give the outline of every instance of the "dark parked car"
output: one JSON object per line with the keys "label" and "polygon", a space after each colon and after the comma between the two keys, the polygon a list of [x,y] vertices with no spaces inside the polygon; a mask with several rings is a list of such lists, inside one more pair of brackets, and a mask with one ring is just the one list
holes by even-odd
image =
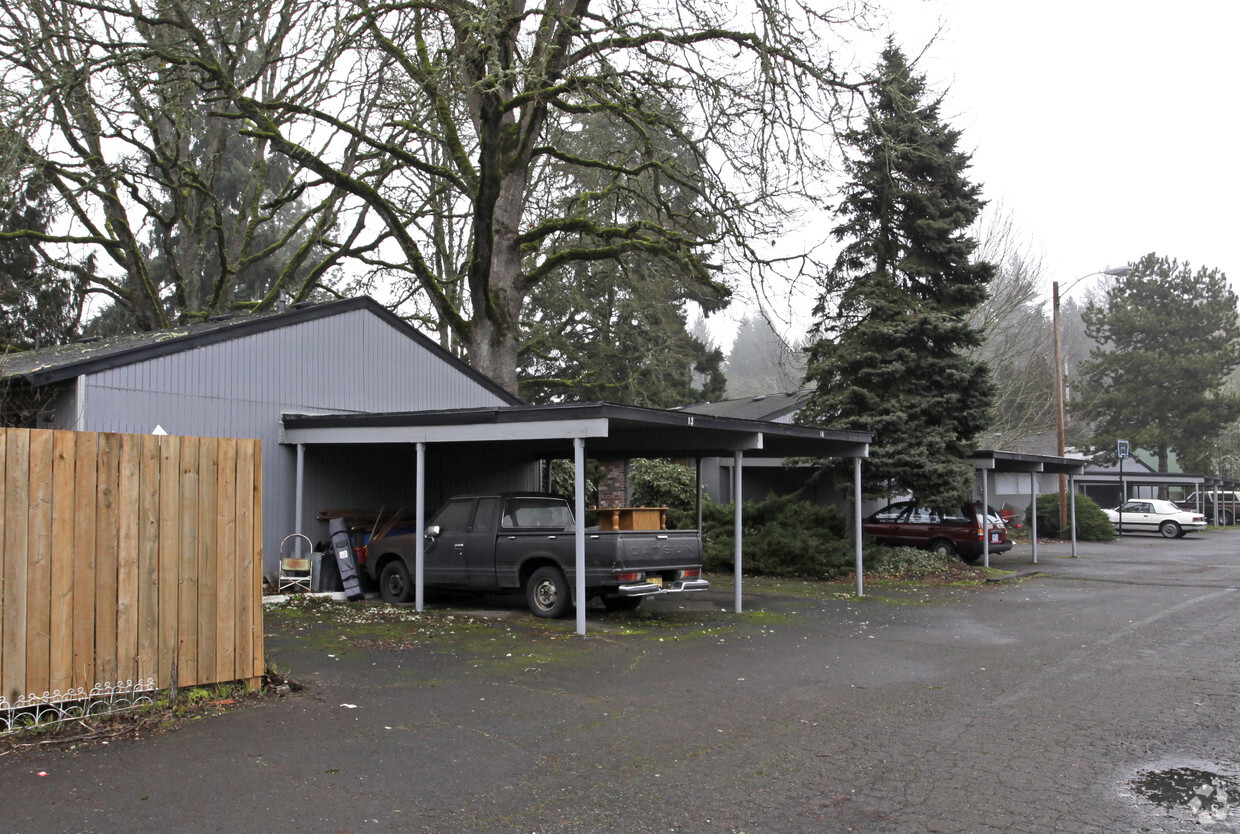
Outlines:
{"label": "dark parked car", "polygon": [[[985,544],[984,533],[980,513],[981,503],[965,503],[956,514],[946,514],[906,501],[891,504],[865,519],[862,530],[878,544],[918,547],[944,554],[958,554],[963,561],[972,564],[983,557]],[[1012,549],[1003,520],[993,513],[988,516],[986,527],[990,540],[989,549],[992,554],[1004,553]]]}

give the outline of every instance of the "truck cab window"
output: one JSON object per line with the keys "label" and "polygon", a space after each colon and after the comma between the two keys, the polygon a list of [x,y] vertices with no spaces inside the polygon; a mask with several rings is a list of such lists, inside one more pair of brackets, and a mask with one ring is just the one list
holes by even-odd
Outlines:
{"label": "truck cab window", "polygon": [[465,532],[468,528],[474,504],[473,498],[463,500],[454,500],[445,505],[431,522],[440,526],[441,532]]}
{"label": "truck cab window", "polygon": [[473,532],[477,533],[482,532],[491,532],[493,529],[493,521],[495,513],[495,509],[499,502],[499,498],[480,498],[478,504],[478,509],[474,518]]}
{"label": "truck cab window", "polygon": [[514,498],[508,500],[502,520],[502,527],[510,528],[573,530],[572,517],[563,501],[537,498]]}

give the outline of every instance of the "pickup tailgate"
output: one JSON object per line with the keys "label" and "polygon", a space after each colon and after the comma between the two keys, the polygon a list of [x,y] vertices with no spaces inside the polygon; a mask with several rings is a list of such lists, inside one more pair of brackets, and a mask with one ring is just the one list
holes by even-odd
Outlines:
{"label": "pickup tailgate", "polygon": [[[701,578],[702,551],[698,532],[694,530],[661,530],[657,531],[618,531],[590,532],[586,550],[599,549],[601,555],[610,552],[611,573],[602,581],[612,592],[624,596],[639,596],[709,589],[709,583]],[[595,564],[605,560],[598,559]]]}

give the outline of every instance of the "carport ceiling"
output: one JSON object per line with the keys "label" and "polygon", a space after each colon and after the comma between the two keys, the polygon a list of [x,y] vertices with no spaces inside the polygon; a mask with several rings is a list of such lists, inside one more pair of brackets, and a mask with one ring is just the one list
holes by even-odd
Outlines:
{"label": "carport ceiling", "polygon": [[494,453],[516,458],[550,458],[572,456],[571,439],[584,437],[589,455],[625,457],[661,455],[729,456],[736,452],[760,452],[763,457],[866,458],[871,437],[867,432],[834,431],[761,421],[704,416],[675,410],[663,410],[605,403],[587,403],[371,414],[283,415],[283,442],[289,444],[361,444],[422,443],[444,445],[489,443]]}

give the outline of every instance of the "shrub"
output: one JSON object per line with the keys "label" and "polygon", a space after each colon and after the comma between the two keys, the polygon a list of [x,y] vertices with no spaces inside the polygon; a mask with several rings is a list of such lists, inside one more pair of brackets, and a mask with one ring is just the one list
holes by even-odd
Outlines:
{"label": "shrub", "polygon": [[[1112,541],[1115,537],[1114,527],[1098,505],[1092,499],[1078,493],[1075,499],[1076,536],[1079,541]],[[1061,529],[1059,525],[1059,499],[1058,492],[1040,495],[1037,500],[1037,522],[1039,534],[1049,536],[1053,535],[1059,538],[1070,538],[1070,531],[1066,526]],[[1029,507],[1026,507],[1026,517],[1029,518]]]}
{"label": "shrub", "polygon": [[[853,573],[855,569],[855,544],[847,532],[844,516],[835,508],[812,505],[793,497],[772,496],[759,503],[746,503],[743,514],[744,534],[744,568],[746,574],[806,579],[834,579]],[[964,568],[958,556],[944,556],[916,548],[871,546],[865,548],[864,561],[866,574],[904,578],[921,577]],[[707,571],[731,573],[734,569],[734,521],[732,505],[703,504],[703,526],[704,567]],[[692,513],[669,511],[669,526],[692,527],[696,521]]]}
{"label": "shrub", "polygon": [[939,574],[962,569],[964,564],[957,555],[940,554],[927,550],[909,547],[889,547],[876,545],[866,549],[864,556],[865,573],[891,577],[910,578]]}
{"label": "shrub", "polygon": [[[575,500],[575,468],[573,460],[555,459],[550,462],[548,492],[562,497],[571,503]],[[598,501],[598,484],[602,469],[596,460],[587,459],[585,467],[585,502],[587,506],[596,505]]]}
{"label": "shrub", "polygon": [[664,506],[684,511],[694,511],[696,504],[696,492],[697,484],[695,472],[687,466],[664,459],[639,459],[631,460],[629,475],[630,500],[633,506],[657,507]]}
{"label": "shrub", "polygon": [[[745,572],[750,574],[813,579],[832,578],[850,572],[854,564],[854,546],[851,540],[845,540],[845,520],[836,508],[809,504],[794,496],[771,496],[760,502],[747,502],[743,510]],[[703,504],[703,530],[704,568],[709,571],[726,572],[734,570],[734,505]],[[669,526],[692,527],[695,521],[691,513],[669,512]]]}

